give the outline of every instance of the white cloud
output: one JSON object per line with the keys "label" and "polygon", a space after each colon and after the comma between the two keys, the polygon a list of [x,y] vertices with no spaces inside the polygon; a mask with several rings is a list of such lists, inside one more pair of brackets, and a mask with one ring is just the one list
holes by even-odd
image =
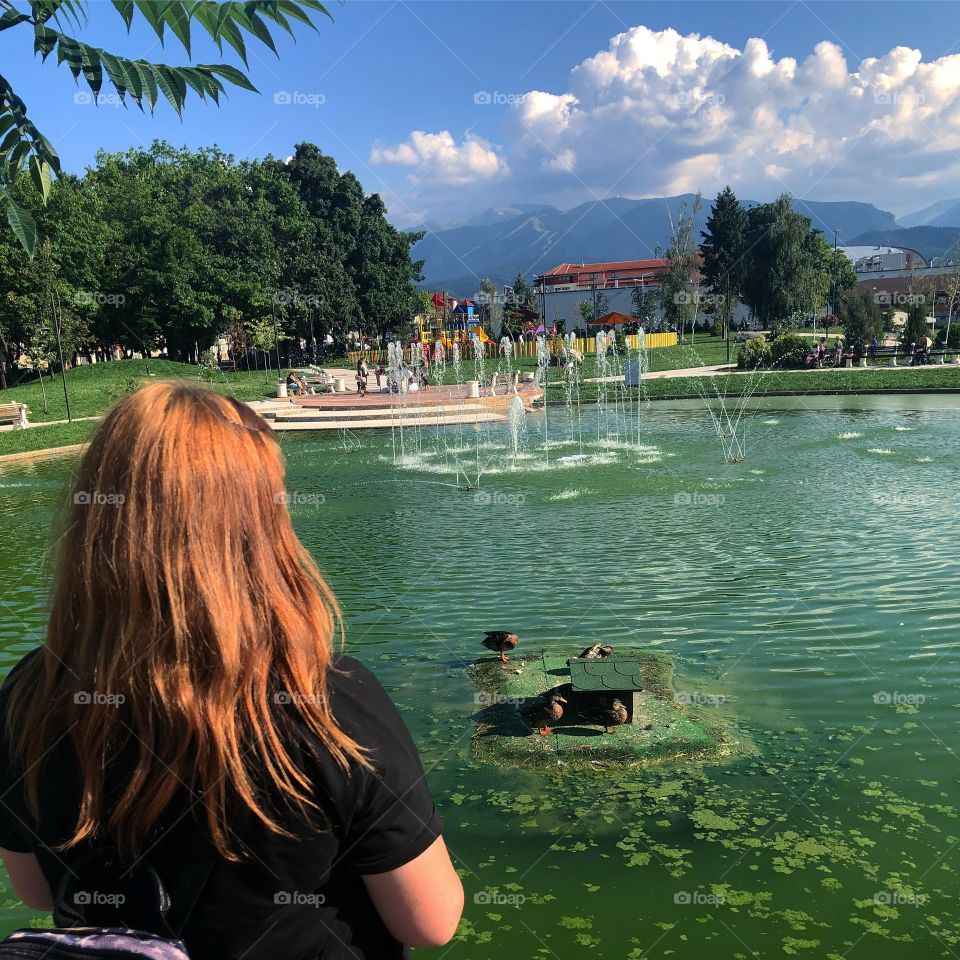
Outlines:
{"label": "white cloud", "polygon": [[505,176],[510,171],[506,161],[499,156],[491,144],[479,137],[469,134],[458,144],[448,130],[437,133],[413,131],[407,140],[393,146],[374,145],[370,159],[372,164],[390,164],[414,168],[408,177],[414,184],[424,180],[436,183],[463,185]]}
{"label": "white cloud", "polygon": [[[514,94],[505,109],[501,149],[472,134],[457,142],[447,129],[435,134],[416,130],[401,144],[373,147],[371,162],[407,166],[418,206],[433,208],[535,200],[562,204],[615,195],[656,196],[701,188],[708,195],[729,182],[743,198],[765,200],[787,189],[800,198],[866,200],[899,212],[960,191],[960,53],[925,62],[920,50],[897,46],[884,55],[851,63],[838,43],[822,41],[805,57],[775,57],[763,39],[750,38],[740,48],[707,36],[636,26],[613,37],[606,47],[573,66],[564,89]],[[457,186],[457,193],[435,188],[439,183]]]}
{"label": "white cloud", "polygon": [[680,187],[710,191],[730,181],[745,195],[763,199],[786,188],[799,195],[890,201],[891,192],[912,190],[929,173],[937,172],[943,191],[960,186],[960,54],[925,63],[920,51],[898,46],[882,57],[850,65],[838,44],[822,41],[802,62],[790,57],[776,59],[762,39],[750,38],[741,50],[713,38],[637,26],[612,38],[608,46],[571,70],[568,91],[561,93],[532,92],[514,101],[509,116],[514,153],[525,161],[513,167],[575,176],[586,194],[656,195]]}

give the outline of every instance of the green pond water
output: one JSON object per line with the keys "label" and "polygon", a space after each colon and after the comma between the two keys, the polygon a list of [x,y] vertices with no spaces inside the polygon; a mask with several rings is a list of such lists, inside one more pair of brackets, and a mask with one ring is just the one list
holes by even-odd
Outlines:
{"label": "green pond water", "polygon": [[[640,419],[640,449],[611,441],[596,408],[583,409],[579,431],[563,409],[549,410],[550,467],[544,463],[542,414],[525,418],[516,458],[505,426],[404,432],[402,466],[394,463],[397,434],[284,435],[295,528],[327,573],[346,611],[349,650],[373,668],[398,703],[419,745],[467,893],[465,921],[444,958],[672,958],[798,956],[840,958],[956,957],[960,951],[960,820],[957,815],[960,733],[960,524],[958,520],[960,401],[944,397],[903,397],[762,401],[746,413],[746,461],[728,465],[704,404],[650,405]],[[622,775],[567,773],[561,760],[546,772],[496,769],[476,762],[470,749],[475,694],[466,671],[487,629],[512,629],[522,637],[521,651],[576,652],[596,640],[673,654],[679,691],[749,734],[760,754],[724,766],[646,769]],[[70,464],[58,461],[0,475],[0,655],[4,672],[42,637],[45,590],[42,556],[52,510]],[[478,490],[458,490],[457,460],[477,464],[484,470]],[[1,921],[4,932],[31,917],[7,891]]]}

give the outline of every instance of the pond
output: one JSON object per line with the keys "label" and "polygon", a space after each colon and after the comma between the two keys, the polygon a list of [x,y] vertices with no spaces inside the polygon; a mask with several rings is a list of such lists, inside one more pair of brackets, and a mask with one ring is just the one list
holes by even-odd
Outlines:
{"label": "pond", "polygon": [[[372,667],[397,701],[419,745],[467,893],[466,919],[446,958],[610,958],[796,955],[900,960],[906,945],[919,956],[953,955],[960,943],[957,800],[960,640],[960,522],[958,518],[960,402],[945,396],[756,401],[744,415],[745,460],[732,464],[702,403],[648,405],[620,441],[598,427],[598,409],[582,409],[575,444],[567,411],[550,409],[544,455],[542,413],[524,416],[515,451],[507,425],[406,431],[399,452],[397,432],[284,435],[291,507],[299,535],[322,566],[346,610],[349,650]],[[714,713],[752,738],[758,755],[704,768],[652,767],[624,774],[567,772],[561,759],[548,771],[499,770],[476,761],[470,749],[475,692],[466,673],[486,629],[514,630],[523,639],[517,653],[576,652],[596,641],[669,653],[676,659],[676,685],[695,709]],[[41,561],[52,511],[70,464],[58,461],[0,475],[0,643],[4,672],[42,637],[46,581]],[[4,933],[31,916],[7,892],[2,919]]]}

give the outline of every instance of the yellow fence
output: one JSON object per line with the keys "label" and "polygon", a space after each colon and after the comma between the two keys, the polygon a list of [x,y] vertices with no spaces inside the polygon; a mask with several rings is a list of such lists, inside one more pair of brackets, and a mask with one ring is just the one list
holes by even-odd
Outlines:
{"label": "yellow fence", "polygon": [[[676,346],[678,342],[677,332],[669,333],[648,333],[645,337],[645,347],[649,349]],[[515,344],[515,356],[523,358],[536,357],[536,343],[533,339]],[[585,355],[596,354],[596,337],[576,338],[576,349]],[[382,350],[370,350],[365,353],[367,363],[386,363],[387,353]],[[639,349],[639,335],[628,335],[625,340],[629,349]],[[561,353],[561,337],[549,338],[552,353]],[[496,356],[499,352],[499,345],[494,342],[487,348],[489,356]],[[351,363],[355,364],[359,358],[359,351],[349,351],[348,356]],[[404,359],[410,361],[410,351],[408,347],[404,352]],[[470,356],[468,345],[462,348],[465,357]],[[451,357],[448,349],[447,358]]]}

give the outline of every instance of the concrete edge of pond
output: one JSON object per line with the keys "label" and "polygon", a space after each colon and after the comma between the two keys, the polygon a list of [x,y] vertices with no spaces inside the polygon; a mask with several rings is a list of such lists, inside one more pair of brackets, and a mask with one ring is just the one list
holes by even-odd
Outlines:
{"label": "concrete edge of pond", "polygon": [[18,452],[4,455],[0,455],[0,468],[7,465],[53,459],[81,452],[88,447],[88,442],[57,447]]}

